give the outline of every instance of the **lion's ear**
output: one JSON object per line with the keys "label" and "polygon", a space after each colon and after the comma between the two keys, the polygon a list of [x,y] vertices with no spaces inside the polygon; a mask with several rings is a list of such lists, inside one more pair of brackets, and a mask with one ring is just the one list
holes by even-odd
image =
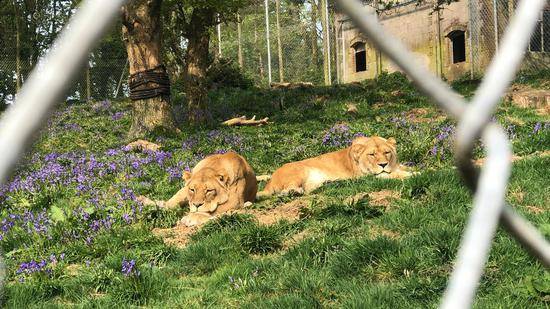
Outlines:
{"label": "lion's ear", "polygon": [[395,138],[391,137],[387,139],[387,142],[395,147],[396,146],[396,142]]}
{"label": "lion's ear", "polygon": [[356,145],[352,145],[350,150],[352,159],[357,162],[359,159],[362,153],[365,151],[366,147],[365,145],[359,144],[354,144]]}
{"label": "lion's ear", "polygon": [[184,171],[182,175],[182,179],[186,182],[188,182],[190,179],[192,175],[189,171]]}

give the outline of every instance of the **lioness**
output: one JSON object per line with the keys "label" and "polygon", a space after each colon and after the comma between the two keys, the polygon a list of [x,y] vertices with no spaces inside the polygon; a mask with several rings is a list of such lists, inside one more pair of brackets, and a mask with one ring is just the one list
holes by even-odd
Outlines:
{"label": "lioness", "polygon": [[385,178],[404,178],[412,174],[404,170],[397,162],[396,143],[394,138],[385,139],[377,136],[371,137],[359,137],[354,139],[350,147],[297,162],[287,163],[275,171],[263,191],[258,193],[258,199],[275,194],[286,194],[292,192],[301,193],[308,193],[321,186],[326,182],[339,180],[350,179],[370,174]]}
{"label": "lioness", "polygon": [[247,202],[254,202],[257,191],[257,181],[253,170],[243,157],[234,152],[228,152],[224,154],[218,154],[209,156],[202,160],[195,166],[191,172],[185,171],[183,175],[185,182],[185,186],[169,200],[165,203],[165,207],[170,208],[179,206],[188,201],[190,209],[189,214],[182,219],[180,223],[190,226],[201,224],[212,218],[216,215],[235,209],[241,208]]}

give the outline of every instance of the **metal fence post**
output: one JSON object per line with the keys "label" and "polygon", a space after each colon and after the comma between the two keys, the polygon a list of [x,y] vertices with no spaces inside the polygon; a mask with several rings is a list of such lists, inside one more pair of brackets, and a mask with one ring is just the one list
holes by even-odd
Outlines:
{"label": "metal fence post", "polygon": [[269,5],[268,0],[264,0],[265,12],[266,35],[267,53],[268,74],[268,81],[270,85],[272,83],[271,62],[270,38],[269,15]]}
{"label": "metal fence post", "polygon": [[469,47],[470,67],[470,79],[474,80],[474,69],[473,42],[472,37],[474,33],[472,18],[473,18],[472,3],[473,0],[469,0],[471,1],[468,1],[468,31],[469,36],[468,37]]}
{"label": "metal fence post", "polygon": [[222,57],[222,50],[221,43],[222,45],[221,34],[221,24],[219,14],[217,16],[217,23],[216,27],[217,31],[218,45],[218,57]]}
{"label": "metal fence post", "polygon": [[497,4],[497,0],[493,0],[493,14],[494,34],[495,54],[499,53],[498,52],[499,46],[499,41],[498,34],[499,36],[498,25],[498,15]]}

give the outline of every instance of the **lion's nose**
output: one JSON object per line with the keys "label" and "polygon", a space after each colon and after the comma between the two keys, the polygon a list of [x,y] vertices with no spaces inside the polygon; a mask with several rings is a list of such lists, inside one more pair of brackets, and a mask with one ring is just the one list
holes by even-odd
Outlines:
{"label": "lion's nose", "polygon": [[194,205],[197,209],[198,208],[204,205],[204,202],[200,202],[202,203],[194,203]]}
{"label": "lion's nose", "polygon": [[385,168],[386,167],[388,163],[379,163],[379,166],[383,168]]}

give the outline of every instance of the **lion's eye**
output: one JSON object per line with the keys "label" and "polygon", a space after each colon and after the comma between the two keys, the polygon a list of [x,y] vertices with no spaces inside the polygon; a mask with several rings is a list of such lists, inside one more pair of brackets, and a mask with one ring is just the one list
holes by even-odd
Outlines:
{"label": "lion's eye", "polygon": [[386,151],[385,154],[390,154],[390,151]]}
{"label": "lion's eye", "polygon": [[194,194],[195,192],[195,190],[191,188],[190,187],[189,191]]}
{"label": "lion's eye", "polygon": [[209,189],[205,192],[208,193],[206,194],[213,193],[216,191],[214,189]]}
{"label": "lion's eye", "polygon": [[375,154],[374,153],[370,153],[369,156],[374,156]]}

